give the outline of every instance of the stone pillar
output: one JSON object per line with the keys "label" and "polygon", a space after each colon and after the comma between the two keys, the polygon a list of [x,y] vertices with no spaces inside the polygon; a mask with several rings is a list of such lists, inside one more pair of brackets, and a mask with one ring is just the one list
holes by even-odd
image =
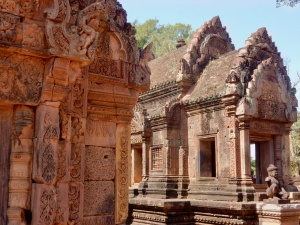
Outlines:
{"label": "stone pillar", "polygon": [[24,210],[29,210],[30,208],[31,175],[32,169],[32,162],[33,142],[32,140],[34,132],[34,112],[32,108],[28,106],[18,105],[14,107],[14,122],[13,120],[14,128],[14,132],[12,141],[13,145],[12,147],[10,177],[9,188],[9,208],[7,213],[8,217],[8,224],[10,225],[26,223],[24,215]]}
{"label": "stone pillar", "polygon": [[243,117],[239,117],[240,122],[239,126],[240,132],[240,150],[241,170],[241,178],[244,179],[251,179],[251,169],[250,165],[251,161],[250,150],[250,146],[249,127],[249,118],[242,116]]}
{"label": "stone pillar", "polygon": [[147,139],[145,138],[143,138],[142,141],[142,176],[143,180],[147,179],[149,175],[149,166],[147,162],[147,142],[146,144]]}
{"label": "stone pillar", "polygon": [[278,179],[283,185],[283,181],[282,164],[282,136],[281,136],[278,135],[274,137],[274,164],[278,169]]}

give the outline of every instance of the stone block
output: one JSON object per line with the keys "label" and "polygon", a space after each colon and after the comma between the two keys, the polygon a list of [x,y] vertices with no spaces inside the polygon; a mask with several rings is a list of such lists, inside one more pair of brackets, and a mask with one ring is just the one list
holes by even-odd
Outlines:
{"label": "stone block", "polygon": [[48,225],[53,224],[55,218],[55,214],[57,207],[56,193],[55,188],[51,185],[47,185],[34,183],[32,186],[32,197],[31,201],[32,221],[31,225]]}
{"label": "stone block", "polygon": [[35,148],[33,159],[33,168],[32,179],[36,181],[37,182],[48,184],[52,184],[56,181],[58,162],[57,154],[58,140],[54,139],[47,139],[37,138],[35,139],[34,140],[34,150]]}
{"label": "stone block", "polygon": [[58,84],[63,86],[67,86],[68,84],[68,73],[70,62],[70,60],[69,59],[61,58],[56,58],[54,64],[52,72],[52,76],[53,76],[55,80],[55,84]]}
{"label": "stone block", "polygon": [[95,216],[87,217],[83,217],[82,224],[83,225],[115,225],[115,220],[113,215],[106,215],[104,216]]}
{"label": "stone block", "polygon": [[115,147],[116,143],[116,125],[115,123],[98,120],[93,120],[89,118],[87,118],[86,130],[85,135],[85,143],[86,145],[90,145],[108,147]]}
{"label": "stone block", "polygon": [[86,216],[104,215],[107,214],[114,214],[115,206],[115,201],[114,182],[112,181],[85,181],[84,184],[84,210],[83,215]]}
{"label": "stone block", "polygon": [[63,99],[67,98],[70,92],[70,89],[66,87],[58,86],[60,85],[55,85],[53,88],[52,102],[53,101],[63,101]]}
{"label": "stone block", "polygon": [[85,118],[71,117],[71,142],[73,143],[77,143],[79,142],[84,143],[84,133],[86,129],[86,120]]}
{"label": "stone block", "polygon": [[13,139],[12,142],[12,152],[15,153],[32,153],[33,151],[33,143],[32,139]]}
{"label": "stone block", "polygon": [[85,153],[85,180],[113,180],[115,177],[115,150],[112,148],[107,148],[92,146],[86,146]]}
{"label": "stone block", "polygon": [[59,109],[56,107],[48,105],[43,104],[38,106],[36,111],[35,132],[35,137],[41,138],[54,139],[58,139],[60,134],[59,123]]}

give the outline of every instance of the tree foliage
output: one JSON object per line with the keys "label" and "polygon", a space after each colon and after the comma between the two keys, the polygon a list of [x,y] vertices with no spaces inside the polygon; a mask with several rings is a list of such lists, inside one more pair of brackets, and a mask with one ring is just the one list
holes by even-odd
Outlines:
{"label": "tree foliage", "polygon": [[276,0],[276,7],[280,7],[285,5],[288,6],[293,7],[298,3],[300,3],[300,0]]}
{"label": "tree foliage", "polygon": [[184,24],[180,23],[177,23],[173,25],[169,24],[165,25],[166,24],[159,24],[159,20],[155,19],[150,19],[140,25],[137,20],[132,23],[135,27],[137,32],[135,36],[138,42],[138,45],[141,49],[151,42],[153,42],[152,50],[155,56],[158,57],[163,55],[171,51],[176,48],[176,44],[179,39],[182,38],[187,42],[189,41],[193,33],[194,33],[192,29],[191,25]]}
{"label": "tree foliage", "polygon": [[294,123],[292,127],[291,138],[291,144],[290,159],[291,163],[292,175],[297,176],[299,176],[300,162],[300,112],[298,112],[297,117],[297,122]]}

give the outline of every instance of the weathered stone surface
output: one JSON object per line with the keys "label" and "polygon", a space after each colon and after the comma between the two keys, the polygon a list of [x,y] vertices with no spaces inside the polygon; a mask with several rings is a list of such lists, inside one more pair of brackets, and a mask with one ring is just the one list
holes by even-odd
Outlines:
{"label": "weathered stone surface", "polygon": [[85,181],[84,184],[84,190],[85,188],[84,197],[84,216],[92,216],[109,214],[112,215],[114,214],[115,204],[115,194],[114,190],[115,190],[114,182],[110,181]]}
{"label": "weathered stone surface", "polygon": [[115,162],[116,164],[115,155],[115,150],[112,148],[107,148],[92,146],[87,146],[85,152],[85,181],[90,181],[88,180],[94,181],[99,180],[97,181],[104,180],[113,180],[115,177]]}
{"label": "weathered stone surface", "polygon": [[115,123],[98,120],[93,120],[89,118],[87,118],[86,130],[85,135],[85,143],[88,145],[100,146],[107,147],[114,147],[116,144],[116,125]]}

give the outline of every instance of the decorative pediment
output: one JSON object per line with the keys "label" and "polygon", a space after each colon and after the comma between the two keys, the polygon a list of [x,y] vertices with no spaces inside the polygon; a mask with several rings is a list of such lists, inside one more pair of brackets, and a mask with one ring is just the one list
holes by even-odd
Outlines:
{"label": "decorative pediment", "polygon": [[219,17],[217,16],[211,20],[207,22],[202,26],[198,30],[194,35],[189,45],[186,53],[181,60],[181,65],[183,65],[180,69],[182,74],[192,74],[196,75],[200,74],[207,64],[210,59],[216,59],[221,55],[230,51],[234,50],[234,46],[231,42],[231,40],[226,30],[226,27],[222,27],[222,25]]}
{"label": "decorative pediment", "polygon": [[242,114],[251,115],[254,117],[272,120],[287,121],[295,121],[297,117],[296,116],[297,111],[296,109],[297,105],[297,101],[295,101],[295,93],[291,90],[289,85],[286,85],[286,80],[284,80],[285,76],[280,73],[280,69],[278,69],[278,65],[276,58],[271,57],[261,62],[258,66],[254,71],[251,77],[252,79],[247,83],[246,94],[240,101],[238,107],[237,112],[238,116]]}

